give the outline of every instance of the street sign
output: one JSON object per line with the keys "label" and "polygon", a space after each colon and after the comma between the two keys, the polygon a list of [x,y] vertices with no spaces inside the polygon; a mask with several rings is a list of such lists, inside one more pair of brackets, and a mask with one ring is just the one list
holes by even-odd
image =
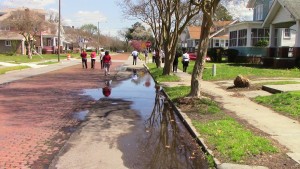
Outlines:
{"label": "street sign", "polygon": [[147,47],[151,47],[151,42],[149,41],[147,41],[146,44]]}

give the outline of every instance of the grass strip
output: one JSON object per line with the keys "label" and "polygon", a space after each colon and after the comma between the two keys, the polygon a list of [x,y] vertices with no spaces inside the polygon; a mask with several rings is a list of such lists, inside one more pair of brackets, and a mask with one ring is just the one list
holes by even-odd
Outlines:
{"label": "grass strip", "polygon": [[212,120],[206,123],[200,122],[194,120],[193,124],[198,131],[208,144],[212,146],[226,159],[230,159],[231,161],[238,162],[242,161],[248,157],[254,156],[263,153],[274,153],[278,151],[275,147],[273,147],[269,140],[259,136],[255,136],[252,132],[246,129],[232,118],[227,117],[219,120]]}
{"label": "grass strip", "polygon": [[[300,76],[300,71],[298,68],[288,69],[273,69],[263,68],[263,67],[259,65],[247,64],[241,64],[219,63],[215,63],[207,62],[205,65],[205,69],[203,75],[203,79],[206,80],[231,80],[235,78],[236,76],[240,74],[251,79],[267,77],[282,77],[299,78]],[[195,63],[194,61],[191,61],[188,68],[187,67],[187,72],[191,74],[193,72],[193,68]],[[212,76],[212,68],[213,64],[216,64],[216,76]],[[179,64],[178,68],[179,67],[182,71],[182,64]]]}
{"label": "grass strip", "polygon": [[[198,110],[193,112],[197,114],[202,117],[200,122],[191,116],[193,124],[196,129],[206,141],[210,148],[219,152],[222,158],[230,162],[241,162],[249,157],[252,157],[259,154],[269,153],[270,154],[278,152],[277,148],[274,147],[269,140],[261,136],[257,136],[250,131],[241,125],[234,119],[225,114],[218,105],[217,103],[210,99],[207,98],[195,99],[192,102],[186,103],[191,105],[191,107]],[[186,86],[179,86],[177,87],[168,87],[164,88],[164,89],[173,101],[179,100],[188,94],[190,87]],[[187,115],[192,115],[188,111]],[[179,107],[178,103],[176,103]]]}
{"label": "grass strip", "polygon": [[300,97],[300,91],[294,91],[292,92],[282,93],[274,94],[270,96],[259,96],[254,99],[257,102],[272,108],[273,109],[278,112],[298,119],[300,118],[300,103],[299,105]]}
{"label": "grass strip", "polygon": [[27,69],[25,68],[30,68],[30,66],[24,66],[26,65],[22,66],[16,66],[8,67],[0,68],[0,74],[4,74],[10,71],[16,70]]}
{"label": "grass strip", "polygon": [[147,65],[149,69],[149,70],[154,78],[158,83],[163,82],[175,82],[180,81],[180,78],[177,76],[173,74],[169,75],[162,75],[163,73],[163,68],[157,68],[155,64],[154,63],[151,63],[147,64]]}

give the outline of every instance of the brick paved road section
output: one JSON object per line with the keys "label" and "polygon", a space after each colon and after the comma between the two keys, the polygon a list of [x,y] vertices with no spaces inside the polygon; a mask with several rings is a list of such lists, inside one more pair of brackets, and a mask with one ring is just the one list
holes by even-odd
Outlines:
{"label": "brick paved road section", "polygon": [[[80,64],[70,67],[4,84],[0,85],[0,169],[23,168],[21,169],[32,168],[47,168],[53,158],[58,152],[70,135],[80,123],[77,119],[73,118],[73,114],[87,108],[93,104],[92,100],[86,96],[80,95],[83,89],[95,87],[103,87],[105,79],[103,70],[100,70],[99,62],[96,62],[96,69],[82,69]],[[117,72],[115,68],[121,65],[123,61],[127,60],[129,54],[113,55],[113,64],[111,70],[111,77]],[[32,69],[32,71],[40,71],[37,69]]]}

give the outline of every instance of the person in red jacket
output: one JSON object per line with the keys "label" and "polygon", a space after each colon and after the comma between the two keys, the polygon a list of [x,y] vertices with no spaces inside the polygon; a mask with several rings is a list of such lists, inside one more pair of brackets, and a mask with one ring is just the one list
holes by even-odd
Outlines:
{"label": "person in red jacket", "polygon": [[87,53],[85,51],[84,49],[80,55],[82,59],[82,67],[87,69]]}
{"label": "person in red jacket", "polygon": [[109,97],[111,93],[111,91],[110,82],[108,81],[105,82],[105,87],[102,88],[102,92],[105,97]]}
{"label": "person in red jacket", "polygon": [[109,51],[105,51],[105,54],[103,58],[103,62],[105,71],[105,76],[110,74],[110,70],[111,60],[111,56],[109,55]]}
{"label": "person in red jacket", "polygon": [[95,67],[96,53],[95,51],[92,51],[90,55],[91,59],[91,68],[94,69]]}

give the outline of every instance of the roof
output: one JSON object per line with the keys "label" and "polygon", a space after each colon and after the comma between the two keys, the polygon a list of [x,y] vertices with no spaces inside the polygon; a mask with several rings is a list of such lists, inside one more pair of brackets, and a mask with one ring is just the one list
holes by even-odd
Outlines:
{"label": "roof", "polygon": [[[223,36],[222,33],[223,31],[224,33],[224,28],[227,26],[232,24],[236,22],[236,20],[234,21],[214,21],[214,24],[210,31],[211,35],[210,37],[219,37]],[[198,39],[200,38],[201,28],[200,26],[188,26],[187,28],[189,35],[190,39]],[[220,34],[221,32],[221,36]]]}
{"label": "roof", "polygon": [[[28,8],[21,7],[23,8],[9,8],[1,9],[0,12],[0,21],[2,21],[10,16],[11,16],[11,12],[20,10],[24,10]],[[46,11],[43,9],[31,9],[29,10],[37,12],[41,14],[46,14]]]}
{"label": "roof", "polygon": [[300,1],[298,0],[278,0],[278,1],[284,8],[288,10],[295,20],[300,20]]}
{"label": "roof", "polygon": [[197,26],[189,26],[187,27],[190,38],[191,39],[199,39],[201,30],[201,27]]}
{"label": "roof", "polygon": [[254,7],[256,0],[249,0],[246,7],[249,8],[254,8]]}
{"label": "roof", "polygon": [[[266,27],[268,27],[272,22],[276,16],[280,8],[284,8],[290,15],[294,21],[299,20],[300,20],[300,1],[298,0],[275,0],[270,10],[270,11],[265,19],[263,25],[261,26]],[[281,21],[284,22],[286,21]]]}
{"label": "roof", "polygon": [[22,35],[17,32],[7,31],[0,31],[0,40],[23,40],[24,38]]}

